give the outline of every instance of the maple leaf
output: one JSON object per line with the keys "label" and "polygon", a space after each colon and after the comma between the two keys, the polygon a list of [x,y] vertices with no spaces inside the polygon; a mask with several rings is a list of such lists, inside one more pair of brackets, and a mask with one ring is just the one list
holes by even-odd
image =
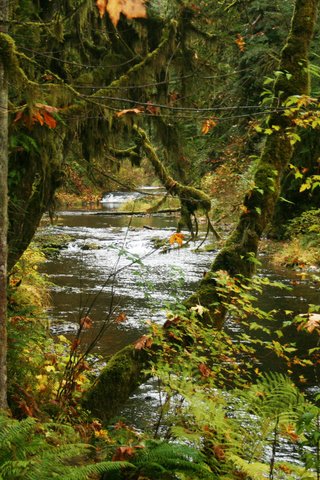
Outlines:
{"label": "maple leaf", "polygon": [[211,118],[204,121],[202,125],[201,133],[205,135],[213,128],[217,125],[217,121]]}
{"label": "maple leaf", "polygon": [[115,453],[112,458],[112,461],[124,461],[133,456],[135,450],[133,447],[125,446],[121,446],[123,447],[118,447]]}
{"label": "maple leaf", "polygon": [[176,243],[180,246],[182,246],[183,241],[184,237],[185,236],[181,233],[175,233],[171,235],[169,239],[169,242],[172,246],[175,242]]}
{"label": "maple leaf", "polygon": [[108,12],[110,18],[112,23],[116,27],[119,21],[121,13],[129,19],[138,18],[147,18],[147,13],[145,4],[145,0],[96,0],[96,5],[99,11],[100,17],[103,17],[106,11]]}
{"label": "maple leaf", "polygon": [[152,338],[148,336],[144,335],[138,339],[135,343],[134,345],[136,350],[141,350],[145,348],[150,348],[153,342]]}

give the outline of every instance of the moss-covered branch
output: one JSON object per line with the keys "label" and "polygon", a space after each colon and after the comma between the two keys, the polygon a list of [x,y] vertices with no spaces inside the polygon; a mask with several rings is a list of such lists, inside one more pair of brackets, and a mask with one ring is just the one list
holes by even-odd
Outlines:
{"label": "moss-covered branch", "polygon": [[[179,196],[181,204],[181,221],[179,222],[178,231],[184,225],[188,228],[192,235],[194,234],[193,228],[192,217],[195,217],[196,211],[201,211],[206,215],[208,220],[208,214],[211,208],[211,201],[209,196],[199,189],[189,186],[184,185],[173,179],[157,154],[156,150],[149,140],[145,131],[140,127],[134,124],[133,129],[137,134],[140,144],[146,153],[151,163],[158,178],[166,189],[169,194]],[[218,238],[218,235],[210,223],[211,229]]]}
{"label": "moss-covered branch", "polygon": [[108,363],[106,368],[103,370],[96,383],[92,386],[83,402],[86,407],[100,418],[106,421],[116,414],[120,405],[128,398],[131,393],[145,378],[143,370],[146,366],[148,355],[147,350],[137,350],[133,345],[129,345],[114,355]]}

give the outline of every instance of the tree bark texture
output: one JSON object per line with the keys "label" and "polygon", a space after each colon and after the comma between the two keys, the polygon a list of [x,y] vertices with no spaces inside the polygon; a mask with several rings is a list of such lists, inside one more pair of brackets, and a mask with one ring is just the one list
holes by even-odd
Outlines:
{"label": "tree bark texture", "polygon": [[[4,52],[0,52],[0,409],[7,409],[7,305],[7,241],[8,219],[8,192],[7,187],[8,165],[8,87]],[[7,0],[0,0],[0,35],[5,34],[7,30],[8,10],[8,4]]]}

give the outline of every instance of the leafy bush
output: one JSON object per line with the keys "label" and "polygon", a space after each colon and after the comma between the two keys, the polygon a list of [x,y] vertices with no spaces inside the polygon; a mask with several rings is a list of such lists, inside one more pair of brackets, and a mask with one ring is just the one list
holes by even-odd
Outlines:
{"label": "leafy bush", "polygon": [[300,235],[307,235],[311,234],[320,235],[320,209],[314,209],[303,212],[300,216],[289,221],[286,230],[287,237],[291,238],[296,237]]}

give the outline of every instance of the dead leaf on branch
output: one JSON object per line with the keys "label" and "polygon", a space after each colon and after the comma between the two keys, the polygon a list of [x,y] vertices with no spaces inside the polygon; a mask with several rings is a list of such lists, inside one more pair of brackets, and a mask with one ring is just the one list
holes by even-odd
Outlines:
{"label": "dead leaf on branch", "polygon": [[56,128],[57,124],[56,119],[52,115],[52,113],[57,113],[59,110],[59,108],[44,104],[40,103],[36,103],[34,108],[30,109],[26,108],[17,112],[13,123],[16,123],[20,121],[30,130],[32,129],[35,123],[39,123],[42,127],[45,125],[51,129]]}
{"label": "dead leaf on branch", "polygon": [[84,316],[86,317],[81,318],[80,323],[79,321],[81,327],[83,327],[85,329],[89,329],[93,326],[93,322],[91,318],[88,316]]}
{"label": "dead leaf on branch", "polygon": [[98,9],[101,18],[104,16],[106,11],[107,11],[112,22],[115,27],[116,27],[119,21],[121,13],[129,19],[138,18],[147,18],[147,12],[145,4],[145,0],[96,0],[96,5]]}
{"label": "dead leaf on branch", "polygon": [[211,376],[212,372],[210,368],[205,365],[207,364],[201,363],[198,366],[198,368],[200,372],[202,377],[207,377]]}
{"label": "dead leaf on branch", "polygon": [[307,321],[305,322],[300,323],[298,327],[297,328],[298,331],[302,330],[306,330],[310,333],[311,333],[315,330],[316,330],[320,333],[320,314],[314,313],[312,313],[307,316]]}
{"label": "dead leaf on branch", "polygon": [[151,337],[144,335],[138,339],[135,343],[134,346],[136,350],[141,350],[145,348],[150,348],[152,345],[153,341]]}
{"label": "dead leaf on branch", "polygon": [[123,312],[122,312],[116,317],[115,322],[117,323],[121,323],[127,320],[127,315]]}
{"label": "dead leaf on branch", "polygon": [[138,108],[133,108],[129,109],[125,109],[115,113],[115,115],[119,118],[128,114],[130,115],[133,114],[141,114],[143,110],[144,109]]}

